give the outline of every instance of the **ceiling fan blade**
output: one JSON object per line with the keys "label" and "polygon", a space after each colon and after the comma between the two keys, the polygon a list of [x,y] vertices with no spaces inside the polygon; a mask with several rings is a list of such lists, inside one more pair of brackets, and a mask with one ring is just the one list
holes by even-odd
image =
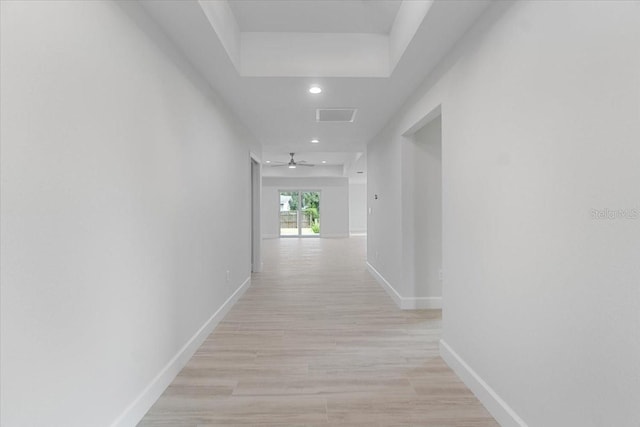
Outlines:
{"label": "ceiling fan blade", "polygon": [[270,167],[282,167],[287,166],[293,168],[297,166],[302,166],[311,167],[315,166],[314,164],[310,164],[303,160],[298,162],[295,161],[294,158],[295,153],[289,153],[290,157],[291,155],[291,160],[288,162],[283,162],[275,161],[270,164]]}

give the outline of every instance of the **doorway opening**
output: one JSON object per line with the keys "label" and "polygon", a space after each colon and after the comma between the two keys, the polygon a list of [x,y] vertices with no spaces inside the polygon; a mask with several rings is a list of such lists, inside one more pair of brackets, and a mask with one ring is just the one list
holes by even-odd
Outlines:
{"label": "doorway opening", "polygon": [[442,253],[442,127],[441,116],[437,116],[414,134],[412,155],[414,188],[413,200],[414,216],[414,245],[413,250],[415,258],[414,272],[416,295],[420,297],[430,298],[426,301],[439,302],[428,308],[437,308],[441,305],[443,276],[442,271],[443,258]]}
{"label": "doorway opening", "polygon": [[320,237],[320,191],[284,190],[279,190],[279,233],[280,237]]}
{"label": "doorway opening", "polygon": [[443,258],[442,241],[443,237],[442,212],[442,178],[443,174],[442,159],[442,118],[439,107],[426,116],[403,135],[406,139],[402,147],[402,158],[403,170],[402,174],[403,234],[403,268],[407,285],[407,298],[414,300],[405,308],[434,309],[442,309],[443,297]]}
{"label": "doorway opening", "polygon": [[261,242],[262,241],[261,234],[260,220],[261,206],[261,171],[259,162],[253,156],[250,156],[251,184],[251,272],[258,272],[262,271]]}

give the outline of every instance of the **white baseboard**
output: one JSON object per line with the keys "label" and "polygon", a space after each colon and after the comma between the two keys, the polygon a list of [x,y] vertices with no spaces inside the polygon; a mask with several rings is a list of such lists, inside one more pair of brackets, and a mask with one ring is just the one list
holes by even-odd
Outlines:
{"label": "white baseboard", "polygon": [[349,237],[349,234],[347,233],[343,233],[331,234],[321,233],[320,236],[322,238],[345,238]]}
{"label": "white baseboard", "polygon": [[258,273],[263,271],[264,265],[264,263],[262,262],[260,262],[259,266],[256,268],[252,266],[252,272]]}
{"label": "white baseboard", "polygon": [[366,264],[368,270],[372,275],[381,285],[394,301],[398,307],[404,310],[427,309],[442,309],[442,297],[402,297],[388,281],[368,262]]}
{"label": "white baseboard", "polygon": [[442,297],[418,297],[410,298],[402,297],[402,304],[401,308],[409,310],[412,309],[442,309]]}
{"label": "white baseboard", "polygon": [[367,261],[366,263],[367,269],[370,273],[389,295],[394,301],[399,308],[402,308],[402,298],[400,295],[386,279]]}
{"label": "white baseboard", "polygon": [[189,340],[156,376],[138,396],[111,425],[111,427],[127,427],[137,425],[155,402],[158,399],[197,350],[235,303],[244,293],[251,283],[251,277],[248,277],[238,288]]}
{"label": "white baseboard", "polygon": [[448,345],[444,340],[440,340],[440,355],[449,366],[474,394],[502,427],[527,427],[527,425],[507,403]]}

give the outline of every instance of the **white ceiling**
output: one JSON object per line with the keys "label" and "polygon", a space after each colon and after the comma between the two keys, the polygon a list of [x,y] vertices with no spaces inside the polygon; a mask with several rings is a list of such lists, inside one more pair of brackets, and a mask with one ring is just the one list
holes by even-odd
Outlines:
{"label": "white ceiling", "polygon": [[242,32],[302,32],[325,33],[377,33],[388,34],[400,6],[401,0],[358,0],[354,1],[336,0],[310,1],[275,0],[271,1],[259,0],[230,0],[229,4],[233,13]]}
{"label": "white ceiling", "polygon": [[[263,144],[263,160],[288,161],[288,152],[296,152],[296,159],[317,162],[324,159],[335,165],[344,165],[344,177],[355,174],[355,159],[366,150],[366,145],[381,129],[454,44],[491,2],[483,0],[432,1],[410,0],[399,2],[350,0],[336,1],[318,0],[203,2],[188,0],[142,0],[142,4],[197,70],[219,94],[247,127]],[[386,37],[391,44],[404,37],[405,49],[400,49],[397,64],[380,77],[340,77],[341,73],[288,73],[289,68],[254,70],[255,76],[244,76],[238,67],[244,31],[269,31],[274,44],[282,32],[295,31],[302,37],[310,31],[328,31],[309,35],[319,40],[333,37],[334,42],[346,34],[330,33],[345,30],[386,32],[390,35],[371,34],[366,37]],[[316,123],[315,108],[337,108],[355,107],[359,110],[354,123]],[[341,62],[331,57],[330,45],[317,44],[318,56],[312,56],[325,62]],[[319,96],[308,93],[310,84],[319,84],[324,90]],[[306,61],[290,50],[288,59],[292,64]],[[425,12],[425,17],[417,16],[406,8],[420,6]],[[274,49],[287,49],[287,37],[281,37]],[[310,144],[312,138],[319,138],[320,144]],[[361,160],[359,170],[365,166]],[[395,22],[390,29],[389,22]]]}

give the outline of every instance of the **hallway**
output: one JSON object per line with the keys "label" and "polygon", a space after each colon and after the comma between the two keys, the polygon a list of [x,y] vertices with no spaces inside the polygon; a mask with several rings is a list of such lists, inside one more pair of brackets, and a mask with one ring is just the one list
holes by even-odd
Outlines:
{"label": "hallway", "polygon": [[264,272],[253,276],[252,285],[201,347],[141,422],[139,426],[287,425],[351,425],[382,426],[417,425],[440,426],[493,426],[497,424],[472,394],[438,356],[441,315],[439,311],[400,311],[364,268],[366,237],[353,237],[348,239],[269,239],[264,241]]}

